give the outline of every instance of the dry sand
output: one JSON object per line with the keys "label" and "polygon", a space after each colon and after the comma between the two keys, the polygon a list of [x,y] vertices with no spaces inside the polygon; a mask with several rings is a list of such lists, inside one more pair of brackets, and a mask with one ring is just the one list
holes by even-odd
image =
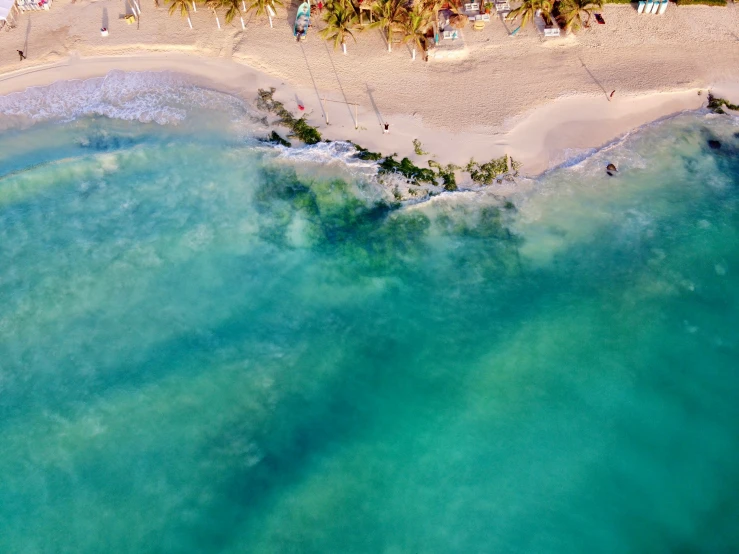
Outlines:
{"label": "dry sand", "polygon": [[[471,156],[482,161],[507,153],[524,163],[524,173],[534,174],[560,163],[579,149],[598,147],[635,127],[683,110],[699,108],[706,98],[696,93],[711,87],[739,103],[739,11],[734,3],[725,8],[670,5],[664,16],[637,14],[631,5],[608,5],[601,10],[607,25],[595,25],[575,36],[545,40],[532,25],[510,38],[511,23],[494,20],[481,32],[464,29],[468,56],[458,61],[412,61],[409,49],[402,45],[389,54],[379,30],[357,33],[357,43],[349,42],[347,57],[320,39],[314,27],[305,42],[296,44],[291,31],[297,3],[279,11],[271,29],[266,19],[248,17],[245,31],[238,20],[218,31],[213,13],[202,7],[192,14],[193,31],[180,16],[168,16],[166,7],[145,2],[139,25],[127,25],[121,16],[131,10],[126,0],[56,0],[51,10],[21,14],[14,29],[0,33],[0,95],[64,79],[79,79],[102,75],[113,69],[140,71],[172,70],[190,75],[204,84],[253,100],[258,87],[276,86],[278,98],[297,111],[298,100],[306,106],[310,121],[329,139],[350,139],[373,150],[410,156],[423,164],[428,156],[414,157],[412,142],[416,137],[440,162],[464,164]],[[343,102],[357,103],[358,127],[352,109]],[[382,134],[381,122],[390,122],[390,134]],[[16,50],[23,49],[29,57],[20,63]],[[110,36],[102,38],[99,29],[106,25]],[[612,102],[606,97],[615,89]],[[324,106],[330,123],[326,125]]]}

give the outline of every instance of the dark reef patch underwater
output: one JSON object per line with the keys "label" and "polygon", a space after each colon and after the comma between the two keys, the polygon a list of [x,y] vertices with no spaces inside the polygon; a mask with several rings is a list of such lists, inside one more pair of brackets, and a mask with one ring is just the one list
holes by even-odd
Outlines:
{"label": "dark reef patch underwater", "polygon": [[[412,206],[400,206],[367,176],[368,161],[330,162],[318,147],[286,151],[224,131],[213,111],[195,111],[174,127],[108,117],[107,107],[62,123],[43,122],[0,135],[0,473],[0,552],[166,552],[539,553],[730,552],[739,551],[739,333],[739,143],[735,118],[691,113],[648,127],[579,164],[545,174],[528,192],[503,201],[488,191],[449,193]],[[620,170],[612,179],[602,170],[610,162]]]}

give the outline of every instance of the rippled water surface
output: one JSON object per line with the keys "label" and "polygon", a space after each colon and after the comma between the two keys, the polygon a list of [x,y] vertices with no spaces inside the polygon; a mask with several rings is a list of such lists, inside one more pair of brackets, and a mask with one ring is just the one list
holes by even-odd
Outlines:
{"label": "rippled water surface", "polygon": [[[285,154],[217,124],[249,117],[249,110],[233,100],[175,82],[115,76],[95,83],[64,112],[48,112],[71,93],[65,88],[35,90],[39,105],[23,107],[18,98],[0,99],[5,129],[0,146],[0,551],[25,553],[170,552],[534,553],[737,552],[739,543],[739,125],[729,118],[693,113],[651,126],[573,167],[549,173],[508,204],[489,192],[443,195],[416,206],[395,209],[367,176],[367,166],[340,161],[341,146]],[[137,87],[147,89],[149,101],[137,107],[120,99]],[[621,169],[612,179],[602,169],[611,161]],[[723,142],[720,151],[707,147],[709,137]]]}

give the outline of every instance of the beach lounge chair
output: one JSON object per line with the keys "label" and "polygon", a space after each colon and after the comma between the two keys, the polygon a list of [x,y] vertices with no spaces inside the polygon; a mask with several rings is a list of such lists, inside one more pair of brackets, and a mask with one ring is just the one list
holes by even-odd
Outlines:
{"label": "beach lounge chair", "polygon": [[651,13],[654,4],[653,0],[647,0],[646,5],[644,11],[644,13]]}
{"label": "beach lounge chair", "polygon": [[657,14],[660,6],[660,0],[654,0],[654,1],[651,13],[653,14]]}
{"label": "beach lounge chair", "polygon": [[480,17],[482,17],[482,21],[487,22],[491,21],[490,20],[490,14],[484,14]]}
{"label": "beach lounge chair", "polygon": [[560,28],[557,26],[548,26],[544,28],[544,36],[547,37],[559,37],[560,35]]}
{"label": "beach lounge chair", "polygon": [[662,0],[662,1],[659,8],[658,14],[664,14],[668,6],[668,0]]}
{"label": "beach lounge chair", "polygon": [[452,39],[452,31],[444,31],[443,34],[443,39],[448,40]]}
{"label": "beach lounge chair", "polygon": [[638,3],[637,13],[643,13],[645,9],[646,3],[646,1],[644,0],[640,0]]}

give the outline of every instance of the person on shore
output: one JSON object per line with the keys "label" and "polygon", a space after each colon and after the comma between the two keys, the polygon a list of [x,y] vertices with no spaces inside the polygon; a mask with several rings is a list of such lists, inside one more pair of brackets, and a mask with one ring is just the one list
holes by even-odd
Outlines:
{"label": "person on shore", "polygon": [[385,134],[389,134],[389,123],[384,123],[384,128],[383,133]]}
{"label": "person on shore", "polygon": [[24,61],[22,60],[26,59],[26,56],[22,50],[17,50],[17,51],[19,55],[19,61]]}
{"label": "person on shore", "polygon": [[320,15],[322,13],[323,5],[322,1],[319,1],[317,5],[318,11]]}

